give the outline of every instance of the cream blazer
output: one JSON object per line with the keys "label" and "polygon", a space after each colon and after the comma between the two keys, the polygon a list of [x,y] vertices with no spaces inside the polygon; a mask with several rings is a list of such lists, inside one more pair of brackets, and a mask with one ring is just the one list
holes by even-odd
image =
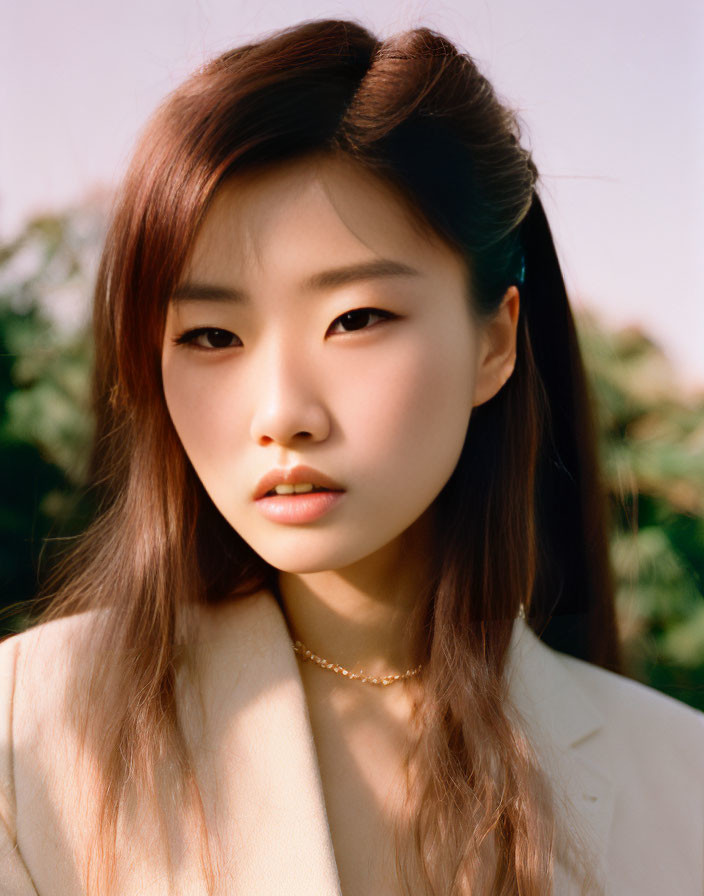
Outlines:
{"label": "cream blazer", "polygon": [[[608,896],[702,896],[704,892],[704,714],[635,682],[553,650],[543,644],[522,619],[515,621],[507,669],[510,698],[530,727],[534,741],[558,791],[588,835],[595,855],[594,871]],[[220,832],[229,861],[224,892],[241,896],[342,896],[305,695],[285,620],[274,598],[266,592],[231,603],[207,635],[205,682],[207,720],[205,747],[196,745],[199,781],[210,824]],[[0,643],[0,893],[5,896],[77,896],[81,892],[73,859],[87,841],[91,806],[78,802],[76,780],[90,771],[76,765],[72,736],[64,718],[66,656],[86,617],[76,616],[33,628]],[[191,852],[184,848],[171,891],[156,845],[154,823],[138,811],[120,833],[120,892],[126,896],[161,896],[173,892],[190,896],[202,893]],[[563,868],[557,867],[555,896],[578,892]]]}

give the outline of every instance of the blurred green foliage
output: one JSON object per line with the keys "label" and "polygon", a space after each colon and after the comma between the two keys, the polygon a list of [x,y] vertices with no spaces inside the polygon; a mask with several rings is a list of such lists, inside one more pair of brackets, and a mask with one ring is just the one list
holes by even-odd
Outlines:
{"label": "blurred green foliage", "polygon": [[613,332],[606,329],[592,316],[583,312],[579,317],[580,339],[592,384],[600,430],[602,464],[613,511],[611,554],[617,580],[617,611],[629,674],[704,711],[704,394],[684,394],[665,356],[647,336],[634,327]]}
{"label": "blurred green foliage", "polygon": [[[0,248],[0,504],[0,609],[28,600],[37,594],[40,568],[49,568],[53,555],[85,526],[91,513],[90,500],[83,490],[91,433],[91,417],[89,409],[89,375],[91,348],[87,325],[88,297],[103,226],[104,209],[88,207],[62,216],[35,218],[13,242]],[[0,623],[0,634],[23,627],[26,615],[21,609]]]}
{"label": "blurred green foliage", "polygon": [[[662,351],[636,328],[612,332],[583,310],[577,316],[580,337],[596,401],[604,470],[612,508],[612,557],[617,579],[617,612],[629,675],[704,710],[704,395],[684,396]],[[0,580],[2,588],[1,608],[35,596],[43,568],[51,566],[52,545],[62,546],[84,527],[91,514],[90,500],[82,491],[92,428],[88,394],[91,347],[87,328],[89,299],[106,218],[106,203],[99,201],[57,216],[36,219],[10,244],[0,247]],[[3,622],[0,633],[21,629],[27,615],[21,610]]]}

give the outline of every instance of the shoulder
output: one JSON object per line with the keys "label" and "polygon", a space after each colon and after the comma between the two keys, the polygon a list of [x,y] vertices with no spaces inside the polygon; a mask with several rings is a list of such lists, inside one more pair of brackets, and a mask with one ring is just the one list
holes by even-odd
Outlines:
{"label": "shoulder", "polygon": [[570,656],[551,651],[560,669],[565,702],[570,701],[590,723],[584,730],[585,740],[573,742],[574,749],[586,756],[603,772],[619,780],[622,793],[628,793],[630,805],[654,809],[663,817],[667,816],[666,807],[701,824],[704,820],[704,713],[647,685]]}
{"label": "shoulder", "polygon": [[78,614],[55,619],[31,627],[22,632],[4,638],[0,643],[0,679],[4,704],[8,696],[7,689],[10,684],[13,688],[25,686],[34,681],[45,689],[49,686],[58,682],[68,670],[71,661],[79,646],[84,645],[101,620],[100,611],[89,611]]}
{"label": "shoulder", "polygon": [[579,691],[594,709],[595,729],[567,750],[573,759],[565,766],[572,777],[570,799],[594,825],[611,893],[700,893],[704,870],[704,713],[639,682],[570,656],[554,653],[571,694]]}
{"label": "shoulder", "polygon": [[518,623],[513,643],[511,678],[511,693],[562,804],[570,811],[564,829],[580,830],[592,841],[594,867],[608,884],[608,893],[700,893],[704,862],[704,714],[646,685],[550,648],[529,628]]}
{"label": "shoulder", "polygon": [[704,713],[697,710],[644,684],[550,648],[526,625],[518,624],[513,642],[511,661],[511,697],[537,735],[562,750],[576,749],[584,753],[591,753],[601,767],[622,770],[625,776],[636,776],[644,780],[650,775],[681,787],[694,778],[704,788]]}
{"label": "shoulder", "polygon": [[[73,664],[91,653],[91,642],[101,642],[107,626],[119,625],[116,614],[107,610],[95,609],[34,625],[23,632],[6,637],[0,643],[0,712],[6,716],[12,702],[18,703],[26,698],[31,700],[33,714],[37,715],[42,702],[53,704],[68,684]],[[268,590],[210,606],[199,606],[193,616],[197,628],[192,633],[193,642],[212,647],[225,647],[239,651],[266,651],[274,639],[285,631],[285,621],[274,597]]]}
{"label": "shoulder", "polygon": [[0,814],[11,837],[15,835],[15,810],[18,767],[27,756],[36,757],[45,752],[58,751],[63,737],[65,707],[70,705],[67,685],[74,650],[90,633],[95,622],[95,613],[83,613],[37,625],[17,634],[6,637],[0,642]]}
{"label": "shoulder", "polygon": [[[576,741],[593,729],[604,726],[628,738],[646,735],[657,742],[659,735],[670,739],[677,733],[689,736],[701,745],[704,737],[704,713],[643,683],[558,651],[546,645],[528,625],[518,620],[512,640],[510,664],[512,674],[519,680],[516,688],[523,700],[546,710],[556,708],[561,721],[564,739]],[[585,719],[583,724],[566,724],[571,720]]]}
{"label": "shoulder", "polygon": [[[57,654],[68,656],[72,646],[85,637],[96,620],[96,610],[60,618],[34,625],[19,633],[7,636],[0,641],[0,675],[5,685],[9,674],[14,679],[20,671],[27,674],[32,666],[47,666],[49,660],[56,661]],[[52,663],[51,667],[55,674],[60,670]]]}
{"label": "shoulder", "polygon": [[605,717],[607,724],[631,739],[636,739],[640,742],[646,738],[657,743],[661,737],[680,749],[687,749],[688,744],[695,746],[699,752],[700,761],[704,766],[704,713],[643,683],[567,655],[556,654],[563,665],[588,693]]}
{"label": "shoulder", "polygon": [[28,735],[30,729],[46,732],[47,722],[58,722],[60,713],[71,699],[67,691],[74,665],[82,654],[81,649],[89,644],[101,620],[101,611],[88,611],[79,614],[63,617],[35,625],[20,633],[4,638],[0,644],[0,748],[6,747],[14,739]]}

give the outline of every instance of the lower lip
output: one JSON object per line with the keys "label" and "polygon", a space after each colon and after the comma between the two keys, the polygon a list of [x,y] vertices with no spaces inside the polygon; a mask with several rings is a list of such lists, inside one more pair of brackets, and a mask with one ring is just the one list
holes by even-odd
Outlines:
{"label": "lower lip", "polygon": [[304,523],[313,521],[324,515],[340,502],[345,492],[332,492],[304,493],[297,495],[263,497],[255,501],[257,508],[267,519],[281,523]]}

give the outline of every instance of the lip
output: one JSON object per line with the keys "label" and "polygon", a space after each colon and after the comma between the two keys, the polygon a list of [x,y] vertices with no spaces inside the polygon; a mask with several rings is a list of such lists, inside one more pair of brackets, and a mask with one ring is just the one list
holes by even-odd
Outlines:
{"label": "lip", "polygon": [[279,484],[293,484],[310,483],[314,486],[323,487],[338,492],[346,491],[343,487],[329,476],[311,467],[304,465],[300,465],[292,468],[276,468],[265,474],[258,482],[252,497],[256,500],[263,498],[265,494]]}
{"label": "lip", "polygon": [[310,523],[326,514],[345,498],[345,493],[341,491],[307,493],[296,495],[262,497],[256,501],[257,508],[264,517],[276,523],[291,524]]}

